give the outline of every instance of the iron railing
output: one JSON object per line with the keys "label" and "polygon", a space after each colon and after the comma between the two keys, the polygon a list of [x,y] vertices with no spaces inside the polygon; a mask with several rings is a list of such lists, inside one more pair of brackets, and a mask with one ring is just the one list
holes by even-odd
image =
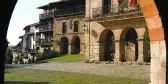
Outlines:
{"label": "iron railing", "polygon": [[125,7],[122,5],[109,5],[111,6],[106,6],[95,8],[92,9],[93,18],[97,18],[101,17],[110,16],[110,17],[124,15],[133,14],[137,13],[138,14],[142,14],[141,10],[139,5],[136,5],[132,7],[131,6]]}
{"label": "iron railing", "polygon": [[61,17],[74,15],[83,14],[85,13],[85,6],[80,6],[78,7],[70,8],[64,9],[56,10],[54,13],[55,18]]}
{"label": "iron railing", "polygon": [[39,29],[40,32],[44,32],[53,31],[53,25],[41,25]]}
{"label": "iron railing", "polygon": [[44,13],[39,15],[41,21],[41,19],[53,18],[54,16],[54,11],[52,11],[50,12]]}

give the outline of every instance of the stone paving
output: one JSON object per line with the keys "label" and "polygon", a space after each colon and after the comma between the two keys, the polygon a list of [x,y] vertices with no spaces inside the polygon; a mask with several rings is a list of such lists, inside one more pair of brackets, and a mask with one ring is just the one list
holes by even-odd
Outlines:
{"label": "stone paving", "polygon": [[108,64],[103,63],[99,64],[96,64],[92,63],[94,64],[85,63],[82,61],[78,62],[61,62],[47,63],[31,64],[19,64],[21,65],[13,64],[14,65],[7,64],[4,66],[10,66],[24,68],[28,68],[44,70],[60,71],[71,72],[84,73],[88,74],[92,74],[105,76],[116,77],[130,78],[143,79],[147,79],[145,80],[149,79],[150,65],[124,65]]}

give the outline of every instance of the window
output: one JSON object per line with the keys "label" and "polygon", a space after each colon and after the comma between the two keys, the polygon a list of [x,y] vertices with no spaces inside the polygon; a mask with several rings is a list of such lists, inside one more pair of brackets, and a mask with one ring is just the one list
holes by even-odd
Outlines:
{"label": "window", "polygon": [[74,21],[74,32],[78,32],[78,24],[79,22],[78,21]]}
{"label": "window", "polygon": [[111,0],[103,0],[102,4],[103,8],[103,13],[105,13],[105,14],[110,12],[111,8],[111,3],[112,5]]}
{"label": "window", "polygon": [[62,27],[62,33],[66,33],[66,26],[67,28],[66,22],[63,22]]}

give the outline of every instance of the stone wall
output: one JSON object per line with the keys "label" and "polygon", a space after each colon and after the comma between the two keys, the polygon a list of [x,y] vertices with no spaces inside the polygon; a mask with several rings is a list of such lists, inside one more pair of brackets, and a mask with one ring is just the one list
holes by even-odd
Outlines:
{"label": "stone wall", "polygon": [[[68,41],[68,54],[71,54],[71,46],[72,40],[74,36],[78,36],[80,39],[80,47],[81,53],[84,53],[85,43],[85,33],[82,28],[85,23],[84,19],[84,15],[81,15],[77,16],[70,16],[62,18],[56,18],[54,21],[54,35],[53,33],[54,37],[54,43],[53,47],[54,51],[59,52],[60,52],[60,46],[59,44],[62,37],[67,37]],[[75,21],[78,20],[79,22],[78,28],[78,32],[73,32],[74,21]],[[67,31],[66,33],[62,33],[62,24],[63,22],[67,22]]]}
{"label": "stone wall", "polygon": [[[118,60],[122,54],[122,52],[120,52],[120,48],[126,49],[124,48],[126,47],[119,47],[123,45],[120,45],[120,41],[123,39],[126,39],[121,36],[122,33],[127,31],[127,29],[132,28],[134,28],[138,36],[138,39],[136,40],[139,40],[138,44],[140,44],[138,49],[139,55],[138,55],[139,60],[137,61],[142,62],[143,60],[143,55],[144,57],[143,48],[143,41],[140,41],[144,38],[143,37],[145,30],[146,25],[145,21],[143,17],[139,17],[141,18],[131,19],[131,18],[127,20],[114,21],[104,22],[91,21],[90,24],[90,46],[91,44],[90,49],[90,60],[101,60],[102,58],[102,54],[100,54],[105,52],[101,49],[101,51],[99,48],[95,49],[92,47],[95,45],[99,46],[100,44],[99,45],[100,37],[101,33],[106,29],[108,29],[112,31],[114,35],[115,45],[115,60]],[[89,50],[88,52],[89,48],[88,46],[89,44],[89,34],[87,34],[89,33],[85,34],[85,43],[87,47],[86,50],[87,50],[86,53],[86,57],[89,58]],[[96,53],[93,53],[93,50],[97,50]]]}

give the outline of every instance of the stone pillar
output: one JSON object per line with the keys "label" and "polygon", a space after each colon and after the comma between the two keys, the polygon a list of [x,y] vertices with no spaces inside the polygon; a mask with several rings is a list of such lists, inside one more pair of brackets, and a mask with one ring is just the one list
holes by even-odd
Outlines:
{"label": "stone pillar", "polygon": [[92,43],[90,46],[90,60],[99,60],[99,43]]}
{"label": "stone pillar", "polygon": [[71,54],[71,44],[68,44],[68,54]]}
{"label": "stone pillar", "polygon": [[165,52],[166,48],[165,41],[154,41],[150,43],[151,47],[151,65],[150,70],[151,74],[150,72],[151,79],[151,81],[152,79],[151,84],[167,84],[165,83],[166,81],[165,82],[166,76],[166,66],[165,68],[166,64],[166,58],[165,60],[166,56],[166,50]]}
{"label": "stone pillar", "polygon": [[159,15],[159,13],[156,5],[154,1],[155,0],[138,0],[139,3],[142,10],[142,12],[145,18],[147,24],[149,36],[150,38],[151,55],[151,60],[150,77],[151,83],[149,84],[166,84],[166,48],[165,41],[164,32],[161,19]]}
{"label": "stone pillar", "polygon": [[112,5],[113,9],[112,7],[112,12],[118,12],[119,6],[118,0],[112,0]]}
{"label": "stone pillar", "polygon": [[138,62],[143,62],[144,57],[143,54],[143,40],[139,40],[138,43]]}
{"label": "stone pillar", "polygon": [[120,56],[120,44],[118,40],[116,43],[115,41],[115,55],[114,62],[117,62],[119,60]]}

